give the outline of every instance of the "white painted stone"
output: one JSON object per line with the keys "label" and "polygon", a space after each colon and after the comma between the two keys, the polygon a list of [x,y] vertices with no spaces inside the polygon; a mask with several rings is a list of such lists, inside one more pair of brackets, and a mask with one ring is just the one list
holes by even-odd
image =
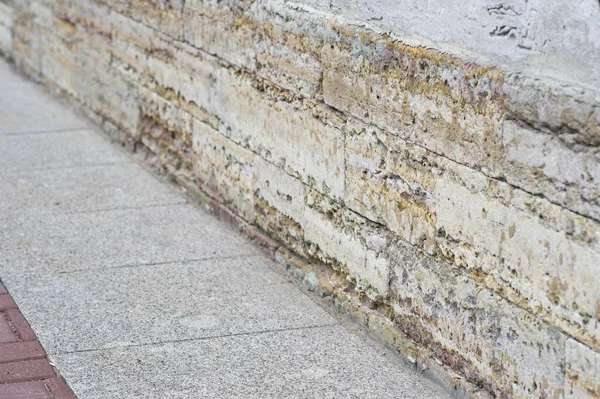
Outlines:
{"label": "white painted stone", "polygon": [[[508,0],[492,3],[482,0],[464,0],[451,4],[443,0],[433,0],[426,2],[417,2],[410,0],[381,0],[375,3],[368,0],[298,0],[294,3],[305,4],[334,15],[340,19],[359,22],[373,27],[379,31],[390,32],[407,39],[412,43],[429,47],[436,45],[447,51],[486,60],[490,63],[517,67],[522,70],[544,72],[548,75],[559,75],[597,84],[600,80],[600,70],[596,67],[600,62],[600,9],[596,0],[584,0],[574,3],[568,0],[556,0],[551,3],[541,0]],[[284,0],[272,0],[273,3],[281,4]]]}

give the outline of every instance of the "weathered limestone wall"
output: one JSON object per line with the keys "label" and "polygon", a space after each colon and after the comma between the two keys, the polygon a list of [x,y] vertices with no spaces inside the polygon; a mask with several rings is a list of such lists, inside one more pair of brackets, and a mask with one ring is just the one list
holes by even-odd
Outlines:
{"label": "weathered limestone wall", "polygon": [[448,2],[388,1],[308,0],[295,3],[279,0],[0,0],[0,49],[23,72],[73,99],[104,127],[142,150],[153,152],[180,182],[209,194],[249,226],[256,226],[283,245],[276,258],[317,290],[360,318],[430,377],[456,388],[458,396],[528,398],[600,398],[600,125],[600,5],[596,0],[552,2],[552,7],[526,0],[494,4],[478,0],[462,1],[473,14],[451,8]]}

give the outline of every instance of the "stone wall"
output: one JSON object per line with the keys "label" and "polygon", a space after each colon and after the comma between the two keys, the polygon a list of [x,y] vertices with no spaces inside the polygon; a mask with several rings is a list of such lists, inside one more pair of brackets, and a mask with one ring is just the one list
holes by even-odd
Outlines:
{"label": "stone wall", "polygon": [[462,1],[469,13],[450,8],[447,2],[389,1],[175,0],[0,0],[0,51],[24,73],[68,97],[105,128],[138,150],[152,153],[182,184],[199,189],[249,228],[266,233],[278,243],[277,259],[314,289],[354,315],[401,352],[420,371],[457,392],[456,396],[527,398],[600,398],[600,119],[600,4],[595,0],[576,2],[557,1],[550,6],[524,1],[493,4],[479,0]]}

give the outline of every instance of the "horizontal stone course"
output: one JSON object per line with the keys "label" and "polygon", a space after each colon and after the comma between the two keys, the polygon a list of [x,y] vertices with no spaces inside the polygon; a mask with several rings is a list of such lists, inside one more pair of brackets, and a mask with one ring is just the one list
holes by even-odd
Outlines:
{"label": "horizontal stone course", "polygon": [[[417,143],[466,165],[485,170],[494,175],[498,174],[498,167],[502,153],[501,124],[502,107],[500,77],[491,72],[487,74],[469,70],[469,66],[453,65],[434,52],[384,41],[371,45],[356,38],[349,42],[350,48],[324,47],[324,100],[327,104],[411,141]],[[361,51],[356,51],[355,46],[362,46]]]}
{"label": "horizontal stone course", "polygon": [[388,296],[389,278],[389,266],[383,254],[387,243],[387,232],[367,219],[344,208],[313,190],[307,194],[307,205],[304,215],[304,237],[309,247],[309,254],[347,273],[350,278],[355,281],[358,288],[366,291],[368,295],[377,299]]}

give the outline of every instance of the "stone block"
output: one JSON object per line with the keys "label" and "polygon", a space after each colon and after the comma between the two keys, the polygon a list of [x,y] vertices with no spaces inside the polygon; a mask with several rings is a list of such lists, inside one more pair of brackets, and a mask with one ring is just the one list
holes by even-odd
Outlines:
{"label": "stone block", "polygon": [[355,282],[358,289],[375,298],[386,297],[388,293],[389,279],[389,265],[386,257],[381,255],[387,244],[386,232],[367,220],[332,202],[315,191],[311,191],[307,196],[307,206],[305,210],[304,223],[305,238],[311,255],[342,270]]}
{"label": "stone block", "polygon": [[247,17],[245,12],[250,2],[246,1],[235,2],[227,1],[221,2],[192,0],[185,3],[184,12],[184,40],[193,46],[207,53],[215,56],[237,67],[253,71],[256,69],[256,63],[255,44],[257,39],[256,25]]}
{"label": "stone block", "polygon": [[223,202],[235,210],[248,221],[254,221],[253,168],[256,155],[220,134],[209,126],[204,123],[194,119],[192,123],[193,131],[192,136],[193,148],[195,156],[194,173],[197,177],[220,195]]}
{"label": "stone block", "polygon": [[385,225],[400,237],[410,243],[418,245],[430,252],[435,250],[436,225],[435,198],[436,170],[429,152],[374,127],[352,120],[347,124],[346,155],[346,194],[345,199],[349,207],[369,219]]}
{"label": "stone block", "polygon": [[542,195],[552,201],[568,208],[596,219],[600,219],[600,159],[592,148],[582,145],[568,145],[557,135],[542,132],[522,125],[514,121],[504,121],[504,141],[505,153],[503,161],[503,169],[508,182],[530,192]]}
{"label": "stone block", "polygon": [[287,7],[282,7],[274,4],[270,7],[257,7],[253,9],[253,18],[257,25],[258,34],[255,46],[257,68],[256,72],[258,76],[284,88],[308,98],[322,98],[322,84],[323,72],[321,52],[323,44],[327,37],[325,25],[317,18],[307,18],[304,12]]}
{"label": "stone block", "polygon": [[506,95],[505,105],[508,119],[521,121],[528,125],[554,133],[569,143],[596,146],[600,143],[600,100],[597,90],[590,87],[586,87],[574,82],[566,82],[549,78],[518,73],[511,73],[506,76],[504,88]]}
{"label": "stone block", "polygon": [[254,171],[253,186],[256,195],[265,201],[271,206],[286,216],[296,221],[299,225],[303,225],[304,217],[306,189],[305,185],[298,179],[286,173],[279,168],[259,157],[256,157],[253,167]]}
{"label": "stone block", "polygon": [[22,11],[16,12],[12,33],[13,39],[12,48],[13,46],[12,56],[17,66],[25,73],[37,78],[41,75],[41,40],[42,36],[40,27],[34,23],[32,15]]}
{"label": "stone block", "polygon": [[344,188],[344,135],[340,128],[341,124],[337,115],[323,106],[295,98],[294,94],[269,85],[263,81],[254,81],[244,74],[235,74],[228,70],[223,69],[219,71],[214,91],[213,103],[216,108],[215,112],[221,119],[223,132],[234,141],[245,146],[268,161],[282,168],[288,173],[297,177],[305,183],[334,198],[343,198]]}
{"label": "stone block", "polygon": [[307,256],[303,230],[306,186],[299,180],[276,166],[264,160],[260,156],[256,156],[254,166],[254,191],[255,223],[266,232],[288,248],[303,256]]}
{"label": "stone block", "polygon": [[112,42],[111,10],[103,3],[93,0],[84,0],[80,1],[72,0],[60,1],[62,2],[38,0],[33,2],[28,9],[35,16],[35,20],[38,25],[48,31],[58,38],[74,46],[78,44],[86,44],[78,47],[77,51],[91,55],[106,62],[110,61],[110,49]]}
{"label": "stone block", "polygon": [[111,9],[121,14],[140,22],[156,31],[166,35],[175,40],[183,40],[183,8],[186,1],[183,0],[109,0],[107,2]]}
{"label": "stone block", "polygon": [[324,99],[328,105],[411,141],[465,165],[497,175],[502,155],[502,141],[501,118],[502,114],[501,79],[496,72],[477,68],[431,50],[411,47],[365,33],[361,36],[358,32],[350,35],[347,41],[323,47],[324,79],[323,83]]}
{"label": "stone block", "polygon": [[12,44],[13,40],[12,35],[12,31],[14,19],[14,11],[12,7],[4,3],[0,3],[0,53],[2,53],[6,56],[10,56],[12,53]]}
{"label": "stone block", "polygon": [[498,201],[500,191],[513,191],[507,184],[490,180],[466,168],[455,164],[437,181],[436,208],[437,216],[438,244],[444,257],[456,266],[467,268],[472,275],[514,302],[536,314],[542,314],[547,320],[596,346],[600,335],[597,310],[600,298],[597,294],[600,254],[595,248],[562,231],[550,227],[541,221],[542,216],[520,209],[509,202]]}
{"label": "stone block", "polygon": [[425,255],[401,243],[390,245],[388,251],[393,275],[391,287],[392,304],[400,327],[419,343],[429,345],[436,351],[437,356],[454,370],[484,384],[485,388],[496,393],[500,397],[561,397],[563,392],[564,336],[556,330],[529,313],[517,307],[436,258]]}
{"label": "stone block", "polygon": [[177,107],[177,101],[171,102],[143,86],[139,86],[140,98],[140,117],[139,130],[136,135],[150,150],[157,154],[163,164],[174,168],[180,172],[191,174],[195,160],[192,137],[193,133],[193,124],[191,115]]}
{"label": "stone block", "polygon": [[322,72],[320,51],[324,38],[322,25],[308,18],[300,18],[299,12],[285,7],[252,7],[250,1],[236,2],[211,2],[189,1],[185,5],[185,20],[184,35],[186,41],[196,47],[225,61],[234,67],[250,71],[272,83],[306,97],[313,98],[320,95]]}

